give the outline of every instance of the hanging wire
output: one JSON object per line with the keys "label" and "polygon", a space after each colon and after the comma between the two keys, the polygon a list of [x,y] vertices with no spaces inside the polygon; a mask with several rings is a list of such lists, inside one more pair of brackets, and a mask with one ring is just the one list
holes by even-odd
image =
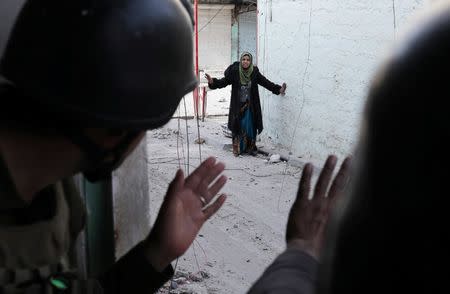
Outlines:
{"label": "hanging wire", "polygon": [[186,129],[186,137],[187,155],[187,162],[185,166],[186,171],[186,175],[189,176],[190,172],[190,155],[189,138],[189,134],[187,118],[187,108],[186,104],[185,97],[183,97],[184,107],[185,115],[185,119],[186,125],[185,123]]}
{"label": "hanging wire", "polygon": [[[190,172],[190,166],[189,139],[189,135],[187,117],[187,108],[186,104],[185,97],[183,97],[184,108],[186,125],[186,138],[187,144],[186,142],[187,150],[187,162],[183,160],[185,168],[186,175],[189,176]],[[179,140],[181,132],[181,125],[180,120],[181,115],[180,114],[181,110],[179,107],[178,124],[177,145],[178,166],[181,170],[181,162],[179,150],[179,144],[180,140]],[[169,293],[175,288],[172,288],[174,283],[175,274],[174,274],[171,280],[171,282],[169,286],[168,293]],[[174,268],[174,273],[176,273],[178,265],[179,259],[177,257],[176,262]],[[183,141],[181,140],[183,158],[184,160],[184,150]]]}
{"label": "hanging wire", "polygon": [[[178,169],[181,169],[181,161],[179,148],[180,144],[181,123],[180,120],[181,120],[180,115],[181,117],[181,110],[179,106],[178,109],[178,115],[177,122],[178,126],[177,135],[177,153],[178,165]],[[170,293],[174,284],[175,274],[172,276],[171,281],[169,288],[168,293]],[[178,264],[179,260],[177,257],[174,268],[174,273],[177,271]],[[182,145],[183,161],[185,165],[184,154],[184,146]],[[181,144],[183,144],[182,141],[181,139]]]}
{"label": "hanging wire", "polygon": [[[198,142],[197,141],[199,148],[199,156],[200,164],[202,161],[202,149],[201,151],[202,140],[200,134],[200,127],[199,110],[199,105],[197,105],[197,109],[196,120],[197,124],[198,140],[197,138]],[[200,94],[199,93],[199,88],[197,88],[197,102],[199,102],[199,98],[198,100]],[[203,102],[204,104],[204,99]],[[203,104],[202,107],[203,109]]]}
{"label": "hanging wire", "polygon": [[198,261],[198,259],[195,248],[195,241],[192,245],[193,252],[195,261],[197,266],[198,272],[200,272],[200,265]]}
{"label": "hanging wire", "polygon": [[[264,44],[263,62],[262,66],[264,70],[264,72],[267,72],[268,71],[267,60],[267,40],[268,36],[267,31],[267,23],[268,5],[268,1],[266,1],[265,4],[265,12],[266,16],[264,19],[264,29],[263,46]],[[269,99],[265,99],[266,102],[262,104],[265,105],[267,102],[267,113],[270,113],[270,101]]]}
{"label": "hanging wire", "polygon": [[393,16],[394,34],[394,36],[395,36],[397,29],[397,24],[396,13],[395,0],[392,0],[392,4]]}
{"label": "hanging wire", "polygon": [[208,262],[208,257],[203,247],[198,240],[195,240],[195,241],[202,251],[206,261]]}
{"label": "hanging wire", "polygon": [[[198,260],[195,249],[195,245],[196,243],[201,250],[202,251],[205,258],[205,261],[208,262],[208,258],[206,253],[203,247],[198,240],[194,240],[193,246],[194,250],[195,261],[196,261],[197,266],[198,270],[198,274],[203,278],[203,274],[199,263]],[[206,283],[204,280],[204,284],[206,285]]]}
{"label": "hanging wire", "polygon": [[[177,154],[178,164],[178,168],[181,169],[181,162],[179,146],[180,144],[180,134],[181,130],[180,115],[180,108],[178,108],[178,115],[177,122],[178,126],[177,135]],[[184,149],[183,151],[183,158],[184,156]]]}
{"label": "hanging wire", "polygon": [[212,18],[208,20],[208,22],[204,25],[202,27],[198,32],[199,33],[209,25],[218,15],[225,7],[227,5],[223,5],[218,11]]}
{"label": "hanging wire", "polygon": [[301,88],[302,94],[302,100],[300,110],[297,117],[289,149],[289,154],[284,171],[284,174],[281,188],[278,200],[277,208],[280,212],[280,203],[281,199],[284,189],[286,177],[286,174],[294,142],[299,125],[302,113],[303,113],[304,106],[306,99],[304,88],[306,77],[307,72],[309,68],[310,63],[311,49],[311,31],[313,4],[313,0],[310,0],[309,22],[308,31],[308,39],[306,64],[305,69],[303,75]]}

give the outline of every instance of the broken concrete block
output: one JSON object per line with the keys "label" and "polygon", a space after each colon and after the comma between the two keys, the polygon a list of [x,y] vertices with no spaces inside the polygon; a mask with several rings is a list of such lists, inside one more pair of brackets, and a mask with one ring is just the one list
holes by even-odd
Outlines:
{"label": "broken concrete block", "polygon": [[278,154],[275,154],[271,155],[271,156],[269,160],[269,163],[277,163],[281,161],[281,156]]}

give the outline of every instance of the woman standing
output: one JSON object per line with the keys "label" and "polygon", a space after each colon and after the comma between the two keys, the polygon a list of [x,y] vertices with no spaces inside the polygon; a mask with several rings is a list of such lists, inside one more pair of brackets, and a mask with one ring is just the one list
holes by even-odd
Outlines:
{"label": "woman standing", "polygon": [[253,58],[250,53],[246,52],[241,55],[240,62],[235,62],[227,68],[222,79],[211,78],[211,75],[205,74],[210,89],[214,89],[223,88],[231,84],[232,88],[228,124],[228,128],[232,131],[233,149],[234,156],[237,156],[243,153],[257,154],[256,141],[256,135],[261,133],[263,129],[262,114],[258,86],[260,85],[277,95],[285,95],[286,83],[281,86],[273,83],[264,77],[259,71],[258,67],[253,65]]}

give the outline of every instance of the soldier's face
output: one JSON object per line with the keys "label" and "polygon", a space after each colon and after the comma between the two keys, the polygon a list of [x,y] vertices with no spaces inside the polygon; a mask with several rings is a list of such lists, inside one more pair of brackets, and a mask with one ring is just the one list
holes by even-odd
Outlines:
{"label": "soldier's face", "polygon": [[[89,181],[94,182],[108,178],[110,176],[111,172],[118,168],[123,162],[134,150],[145,136],[145,132],[141,132],[134,135],[132,140],[127,144],[126,149],[121,149],[111,153],[100,161],[89,161],[89,157],[86,158],[88,161],[83,172],[85,176]],[[90,129],[91,137],[102,149],[111,151],[118,148],[127,135],[126,133],[119,135],[110,135],[98,132],[100,130]],[[97,133],[97,136],[93,135]]]}

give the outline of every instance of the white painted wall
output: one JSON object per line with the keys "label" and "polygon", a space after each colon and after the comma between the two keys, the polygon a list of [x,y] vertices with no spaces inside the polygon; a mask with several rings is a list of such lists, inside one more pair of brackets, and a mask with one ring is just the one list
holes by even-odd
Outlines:
{"label": "white painted wall", "polygon": [[288,95],[281,97],[275,96],[265,90],[261,90],[265,129],[262,138],[270,137],[290,149],[296,157],[319,162],[331,153],[341,156],[353,151],[359,128],[362,109],[370,82],[383,54],[395,38],[393,4],[396,12],[396,30],[401,29],[413,13],[425,5],[426,0],[301,0],[297,1],[277,0],[259,0],[258,4],[259,48],[258,60],[260,69],[270,79],[278,83],[286,81],[288,85]]}
{"label": "white painted wall", "polygon": [[250,52],[256,59],[256,46],[257,40],[256,42],[257,34],[256,30],[257,22],[257,11],[251,11],[249,12],[242,13],[238,15],[239,31],[239,56],[244,52]]}
{"label": "white painted wall", "polygon": [[113,172],[112,181],[112,187],[114,211],[114,219],[116,254],[117,260],[126,253],[135,245],[148,236],[151,227],[150,202],[149,183],[147,161],[148,161],[147,146],[147,136],[145,136],[139,145],[117,170]]}

